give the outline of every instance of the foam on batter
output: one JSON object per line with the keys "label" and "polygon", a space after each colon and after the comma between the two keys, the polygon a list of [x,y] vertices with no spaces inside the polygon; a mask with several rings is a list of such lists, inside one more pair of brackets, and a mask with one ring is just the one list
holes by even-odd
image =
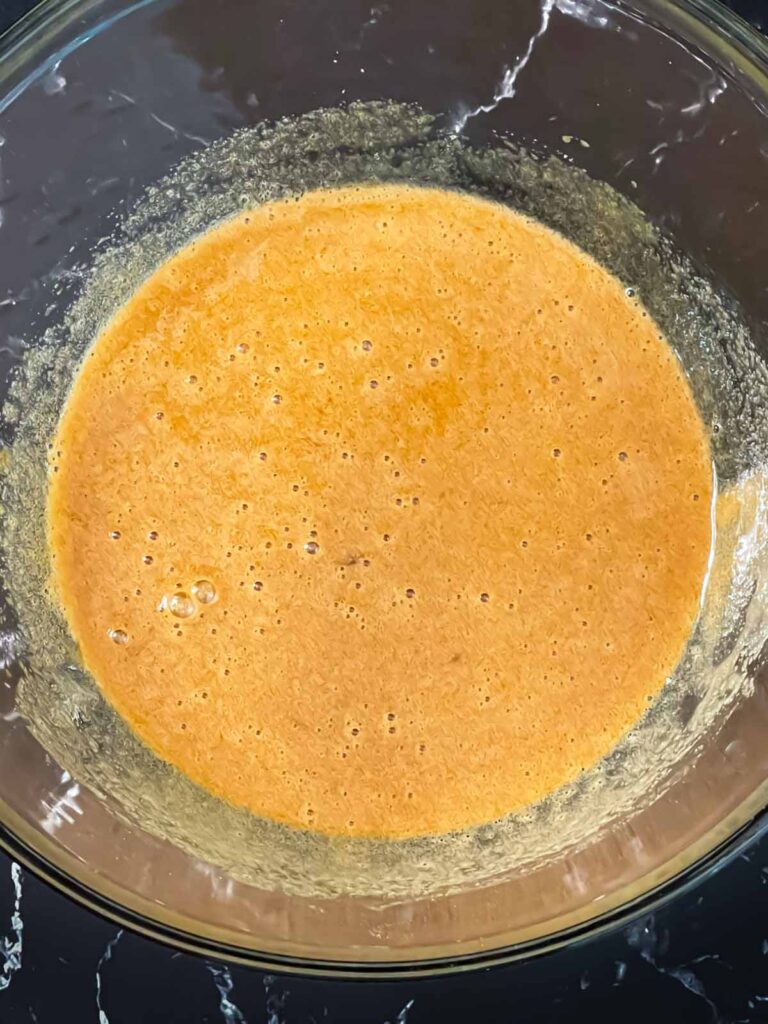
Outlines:
{"label": "foam on batter", "polygon": [[391,838],[440,833],[490,821],[536,802],[596,763],[640,717],[679,660],[695,619],[710,548],[711,467],[705,432],[679,364],[650,317],[613,277],[562,237],[498,204],[438,189],[388,185],[314,192],[254,209],[202,236],[151,275],[98,338],[77,377],[54,443],[48,516],[56,589],[86,666],[117,710],[151,749],[216,795],[265,817],[330,834]]}

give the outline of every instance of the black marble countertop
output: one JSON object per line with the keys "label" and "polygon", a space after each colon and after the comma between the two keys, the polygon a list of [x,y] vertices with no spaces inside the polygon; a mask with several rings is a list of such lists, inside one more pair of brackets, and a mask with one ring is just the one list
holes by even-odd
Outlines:
{"label": "black marble countertop", "polygon": [[[209,1022],[232,1024],[320,1024],[327,1021],[384,1024],[571,1021],[622,1022],[657,1020],[696,1024],[768,1021],[768,834],[762,835],[690,891],[656,911],[612,931],[526,963],[429,980],[377,981],[336,981],[282,976],[200,959],[123,930],[70,901],[0,853],[0,1024],[163,1024]],[[764,30],[768,24],[768,0],[732,0],[730,6]],[[31,6],[30,0],[0,0],[0,30]]]}

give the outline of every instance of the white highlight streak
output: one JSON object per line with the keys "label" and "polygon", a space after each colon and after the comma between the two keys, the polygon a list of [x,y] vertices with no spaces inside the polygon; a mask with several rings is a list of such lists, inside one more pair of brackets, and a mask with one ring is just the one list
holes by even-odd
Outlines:
{"label": "white highlight streak", "polygon": [[[41,824],[42,828],[52,836],[64,822],[71,825],[76,821],[73,815],[81,816],[83,812],[77,801],[80,791],[80,786],[76,782],[65,791],[62,796],[54,801],[52,805],[43,804],[47,813]],[[69,774],[65,773],[66,778],[62,777],[62,781],[69,781]]]}
{"label": "white highlight streak", "polygon": [[60,70],[61,61],[60,60],[55,63],[46,76],[43,81],[43,89],[47,96],[52,96],[64,92],[67,84],[67,80]]}
{"label": "white highlight streak", "polygon": [[559,12],[581,22],[590,27],[606,29],[610,24],[609,19],[606,15],[596,14],[596,4],[590,0],[557,0],[556,5]]}

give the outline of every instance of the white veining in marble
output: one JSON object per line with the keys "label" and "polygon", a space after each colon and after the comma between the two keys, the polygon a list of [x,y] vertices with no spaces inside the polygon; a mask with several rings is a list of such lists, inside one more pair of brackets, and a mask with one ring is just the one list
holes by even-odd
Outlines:
{"label": "white veining in marble", "polygon": [[395,1024],[407,1024],[407,1016],[414,1003],[414,999],[412,998],[404,1005],[395,1018]]}
{"label": "white veining in marble", "polygon": [[657,936],[654,914],[650,914],[638,920],[627,929],[626,935],[629,946],[637,951],[642,959],[660,974],[674,979],[690,992],[702,1000],[710,1009],[714,1023],[723,1020],[717,1006],[708,995],[702,982],[693,969],[693,965],[708,960],[721,960],[717,953],[700,956],[689,964],[667,967],[656,962],[664,943]]}
{"label": "white veining in marble", "polygon": [[23,935],[23,920],[21,914],[22,880],[22,870],[19,864],[14,861],[11,865],[11,881],[14,892],[14,903],[11,918],[11,933],[0,940],[0,991],[7,989],[16,973],[22,967]]}
{"label": "white veining in marble", "polygon": [[102,983],[101,972],[105,964],[111,960],[114,948],[124,933],[121,928],[110,941],[106,945],[104,952],[97,963],[95,974],[96,1002],[98,1017],[98,1024],[110,1024],[109,1018],[102,1005]]}
{"label": "white veining in marble", "polygon": [[530,60],[537,43],[547,31],[556,0],[542,0],[539,27],[529,40],[526,49],[512,67],[505,67],[502,78],[490,103],[480,105],[473,109],[467,110],[459,114],[454,121],[453,130],[455,134],[460,134],[469,120],[483,113],[489,113],[496,109],[502,101],[513,98],[516,91],[518,77]]}
{"label": "white veining in marble", "polygon": [[619,27],[610,16],[610,6],[600,0],[540,0],[540,21],[538,29],[530,38],[523,54],[512,67],[505,67],[502,78],[490,103],[482,104],[475,108],[463,111],[454,120],[453,130],[457,135],[462,131],[470,119],[483,113],[489,113],[497,108],[502,101],[514,97],[516,90],[518,77],[530,60],[537,43],[545,34],[549,26],[552,13],[556,11],[565,16],[578,21],[590,27],[601,29],[612,28],[618,31]]}
{"label": "white veining in marble", "polygon": [[286,990],[278,989],[276,984],[277,980],[274,975],[268,974],[263,976],[263,982],[265,997],[266,1019],[267,1024],[285,1024],[285,1019],[283,1015],[286,999],[288,994]]}
{"label": "white veining in marble", "polygon": [[223,1021],[227,1024],[247,1024],[246,1019],[241,1011],[231,998],[234,985],[231,973],[228,967],[221,965],[207,964],[208,969],[212,975],[219,995],[219,1008]]}
{"label": "white veining in marble", "polygon": [[134,97],[119,90],[115,90],[110,94],[120,98],[129,105],[141,110],[153,121],[176,136],[180,136],[194,142],[204,145],[210,145],[210,140],[195,134],[187,132],[162,118],[153,111],[143,107]]}

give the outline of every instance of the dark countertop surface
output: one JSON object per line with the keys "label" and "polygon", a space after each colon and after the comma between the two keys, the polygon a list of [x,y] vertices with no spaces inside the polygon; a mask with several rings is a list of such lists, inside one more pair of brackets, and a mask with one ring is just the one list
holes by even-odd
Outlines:
{"label": "dark countertop surface", "polygon": [[[120,929],[56,892],[0,852],[0,1024],[136,1024],[219,1022],[226,1024],[315,1024],[351,1021],[360,1024],[425,1024],[429,1022],[511,1022],[567,1021],[622,1022],[657,1020],[696,1024],[768,1021],[768,834],[764,834],[691,890],[660,909],[570,949],[557,951],[530,962],[438,979],[389,982],[330,981],[265,974],[256,970],[209,962]],[[768,25],[768,0],[732,0],[729,6],[764,30]],[[0,0],[0,30],[6,27],[32,5],[28,0]]]}

